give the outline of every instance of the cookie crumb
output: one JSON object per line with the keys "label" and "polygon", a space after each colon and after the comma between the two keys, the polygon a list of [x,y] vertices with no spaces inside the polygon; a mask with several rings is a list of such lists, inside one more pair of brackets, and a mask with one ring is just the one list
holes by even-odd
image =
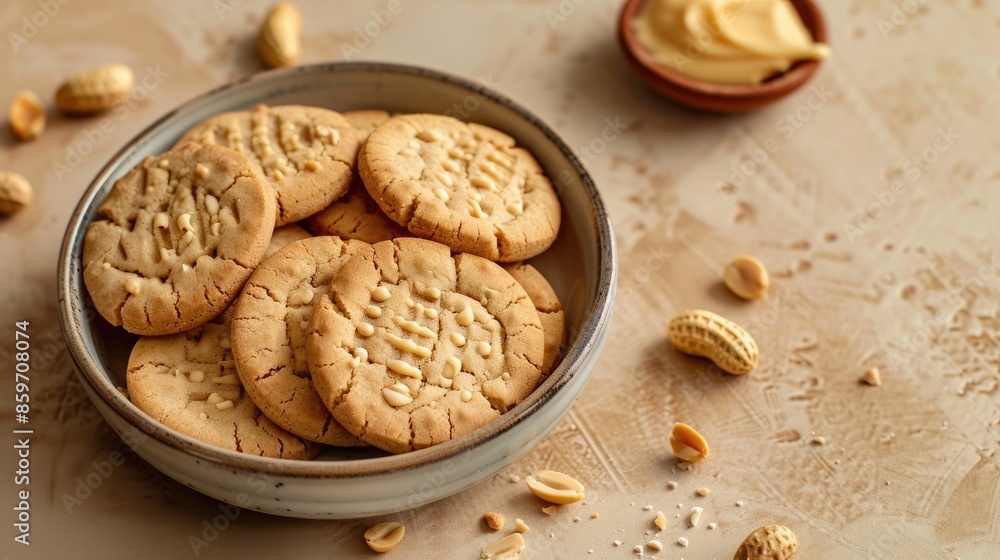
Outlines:
{"label": "cookie crumb", "polygon": [[623,542],[619,540],[615,540],[614,542],[613,540],[613,546],[618,547],[620,547],[623,543]]}
{"label": "cookie crumb", "polygon": [[590,519],[596,519],[600,517],[600,514],[596,512],[593,512],[590,517],[592,518]]}
{"label": "cookie crumb", "polygon": [[822,446],[825,445],[827,441],[825,437],[821,436],[813,436],[808,442],[812,445]]}
{"label": "cookie crumb", "polygon": [[704,487],[696,489],[696,494],[702,497],[709,495],[711,489]]}
{"label": "cookie crumb", "polygon": [[553,516],[556,512],[557,510],[557,506],[553,505],[552,505],[541,508],[542,512],[549,516]]}
{"label": "cookie crumb", "polygon": [[575,522],[580,522],[581,520],[581,518],[577,516],[578,517],[574,517],[573,520]]}
{"label": "cookie crumb", "polygon": [[861,378],[861,382],[862,381],[870,386],[881,386],[881,381],[879,369],[874,367],[865,371]]}
{"label": "cookie crumb", "polygon": [[657,551],[662,551],[663,547],[661,542],[657,540],[652,540],[647,543],[647,547]]}
{"label": "cookie crumb", "polygon": [[520,477],[516,474],[511,474],[509,477],[509,481],[512,483],[516,483],[520,481]]}
{"label": "cookie crumb", "polygon": [[643,552],[643,548],[641,545],[637,545],[633,548],[633,552],[641,555]]}
{"label": "cookie crumb", "polygon": [[684,537],[680,537],[677,541],[679,545],[683,547],[687,547],[689,543],[688,539]]}
{"label": "cookie crumb", "polygon": [[503,514],[495,512],[488,512],[484,515],[484,519],[486,523],[492,530],[497,531],[501,530],[505,524],[505,517]]}
{"label": "cookie crumb", "polygon": [[709,530],[713,530],[717,527],[717,523],[715,522],[710,522],[707,526],[707,527]]}
{"label": "cookie crumb", "polygon": [[643,507],[644,512],[645,511],[650,511],[654,508],[653,507],[652,505],[647,505]]}
{"label": "cookie crumb", "polygon": [[741,500],[739,500],[734,504],[738,507],[742,507],[744,506],[744,502]]}
{"label": "cookie crumb", "polygon": [[669,490],[673,490],[677,488],[678,484],[674,481],[668,481],[667,484],[667,489]]}

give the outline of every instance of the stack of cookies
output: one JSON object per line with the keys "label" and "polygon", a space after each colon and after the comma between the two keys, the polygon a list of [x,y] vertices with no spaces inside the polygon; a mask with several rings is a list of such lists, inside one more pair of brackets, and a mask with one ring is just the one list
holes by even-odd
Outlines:
{"label": "stack of cookies", "polygon": [[87,232],[83,259],[85,283],[96,308],[106,320],[140,336],[129,359],[126,390],[133,403],[160,423],[207,443],[244,453],[292,459],[311,459],[326,446],[374,446],[394,454],[427,447],[465,434],[500,416],[528,396],[557,364],[566,337],[560,300],[544,277],[525,260],[544,252],[557,237],[561,212],[557,195],[534,157],[503,132],[438,114],[391,115],[377,110],[343,113],[305,106],[260,107],[218,115],[195,126],[168,152],[145,160],[115,184]]}

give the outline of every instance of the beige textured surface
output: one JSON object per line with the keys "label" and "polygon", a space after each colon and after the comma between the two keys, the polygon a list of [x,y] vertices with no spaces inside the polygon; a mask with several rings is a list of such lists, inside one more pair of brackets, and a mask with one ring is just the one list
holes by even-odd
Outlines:
{"label": "beige textured surface", "polygon": [[[558,1],[527,0],[505,3],[431,0],[409,3],[354,57],[426,64],[487,80],[555,126],[595,175],[615,223],[623,261],[614,329],[594,376],[570,415],[536,449],[491,481],[415,512],[348,522],[300,521],[243,512],[199,554],[203,558],[286,556],[372,558],[360,535],[376,521],[405,522],[406,536],[391,558],[418,560],[445,549],[469,559],[498,537],[480,521],[485,510],[521,518],[532,528],[524,535],[532,558],[630,558],[659,510],[669,518],[659,558],[728,559],[751,530],[767,522],[793,528],[804,560],[995,558],[999,539],[1000,325],[999,235],[993,226],[1000,207],[998,67],[1000,9],[995,2],[927,2],[913,15],[891,0],[824,0],[835,54],[808,89],[761,113],[728,119],[680,111],[643,89],[617,52],[611,28],[618,2],[587,0],[561,21]],[[247,0],[220,15],[212,4],[158,3],[155,7],[119,0],[97,10],[85,2],[70,2],[16,54],[6,41],[0,52],[0,98],[27,87],[49,100],[63,77],[109,61],[132,65],[149,95],[107,121],[54,118],[36,142],[20,145],[0,134],[0,168],[24,173],[36,188],[35,203],[0,225],[0,316],[9,337],[15,318],[32,321],[32,543],[27,549],[3,537],[0,558],[62,558],[68,546],[112,558],[191,559],[190,538],[221,512],[219,504],[166,479],[132,455],[100,418],[73,377],[56,319],[54,263],[65,224],[85,185],[130,137],[185,99],[259,68],[252,43],[268,2]],[[763,359],[758,369],[740,379],[704,371],[705,362],[669,351],[663,326],[674,314],[690,307],[709,308],[753,328]],[[338,60],[385,3],[303,3],[305,61]],[[544,467],[572,474],[587,486],[587,503],[563,507],[549,518],[524,486],[523,477]],[[773,272],[769,296],[750,304],[730,296],[720,282],[721,269],[737,253],[755,254]],[[713,455],[691,472],[675,471],[667,441],[674,420],[691,422],[709,439]],[[0,4],[0,29],[16,33],[40,7],[31,0]],[[15,454],[9,435],[0,452],[0,504],[11,508]],[[738,186],[722,188],[738,167],[768,145],[778,148]],[[0,426],[13,428],[10,388],[0,394]],[[858,378],[870,365],[881,368],[882,387],[859,386]],[[682,519],[695,504],[705,508],[698,529],[683,529]],[[957,134],[945,151],[932,152],[939,129]],[[102,478],[95,465],[124,453],[110,475]],[[8,373],[14,346],[0,342],[0,364]],[[808,445],[813,432],[827,438],[826,446]],[[892,180],[902,180],[903,190],[890,198]],[[687,549],[674,544],[681,534],[691,539]],[[693,495],[699,486],[712,489],[706,498]],[[63,497],[88,496],[68,507]],[[862,231],[849,238],[847,223]]]}

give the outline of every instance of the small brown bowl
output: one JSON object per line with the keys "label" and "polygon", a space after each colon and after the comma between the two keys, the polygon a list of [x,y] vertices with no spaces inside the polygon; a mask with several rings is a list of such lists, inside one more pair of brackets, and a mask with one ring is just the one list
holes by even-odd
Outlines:
{"label": "small brown bowl", "polygon": [[[628,61],[652,89],[674,102],[687,107],[712,113],[738,113],[756,110],[783,97],[801,86],[811,78],[821,62],[813,60],[797,62],[787,71],[769,79],[760,85],[741,85],[719,84],[693,79],[661,64],[640,44],[632,23],[647,0],[627,0],[621,12],[618,34],[619,43]],[[828,44],[826,23],[823,15],[815,0],[790,0],[803,22],[816,42]]]}

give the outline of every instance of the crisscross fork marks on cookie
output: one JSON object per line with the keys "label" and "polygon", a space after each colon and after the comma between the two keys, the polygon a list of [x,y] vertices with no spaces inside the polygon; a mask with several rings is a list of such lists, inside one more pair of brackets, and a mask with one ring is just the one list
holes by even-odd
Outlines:
{"label": "crisscross fork marks on cookie", "polygon": [[543,342],[538,317],[520,286],[501,267],[473,255],[452,256],[446,246],[423,240],[404,238],[372,245],[372,250],[352,257],[334,279],[337,289],[322,300],[313,314],[307,346],[314,384],[329,409],[343,426],[367,442],[393,452],[426,447],[474,429],[512,407],[534,389],[540,377],[537,365],[542,359]]}

